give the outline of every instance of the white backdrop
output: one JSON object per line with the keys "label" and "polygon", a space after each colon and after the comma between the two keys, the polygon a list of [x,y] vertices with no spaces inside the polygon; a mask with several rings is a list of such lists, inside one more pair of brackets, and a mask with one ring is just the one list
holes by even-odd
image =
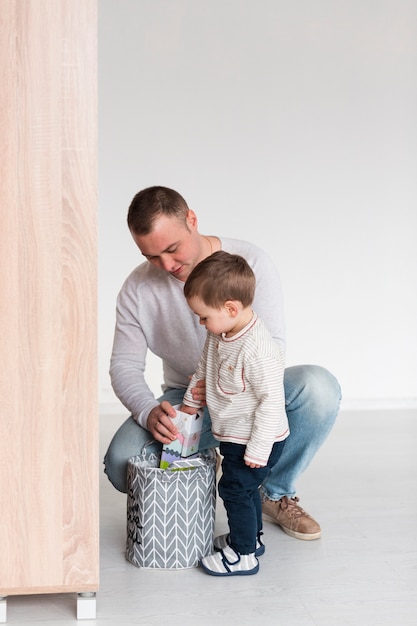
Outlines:
{"label": "white backdrop", "polygon": [[[316,363],[329,368],[338,378],[343,388],[344,408],[417,407],[417,3],[413,0],[285,0],[99,0],[99,238],[100,258],[99,319],[100,401],[104,410],[117,402],[110,385],[108,370],[113,334],[115,299],[125,277],[142,259],[126,228],[126,212],[132,196],[141,188],[160,183],[178,189],[198,215],[201,232],[248,239],[265,248],[276,261],[283,282],[287,324],[287,364]],[[148,381],[157,394],[160,386],[159,364],[152,358]]]}

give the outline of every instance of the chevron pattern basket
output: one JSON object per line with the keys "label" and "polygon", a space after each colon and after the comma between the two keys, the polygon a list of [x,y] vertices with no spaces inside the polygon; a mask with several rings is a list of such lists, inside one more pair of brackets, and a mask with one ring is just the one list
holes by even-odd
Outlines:
{"label": "chevron pattern basket", "polygon": [[213,547],[216,497],[215,458],[202,456],[192,462],[193,467],[189,469],[173,470],[159,468],[159,459],[144,459],[143,454],[128,459],[127,529],[126,559],[136,566],[146,568],[181,569],[197,566],[202,557],[213,552]]}

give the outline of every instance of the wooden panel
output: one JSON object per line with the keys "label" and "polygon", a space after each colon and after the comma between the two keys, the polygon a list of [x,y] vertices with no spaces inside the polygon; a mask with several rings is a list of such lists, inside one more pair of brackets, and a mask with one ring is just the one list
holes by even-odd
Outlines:
{"label": "wooden panel", "polygon": [[0,531],[2,539],[0,566],[0,594],[96,590],[98,585],[98,433],[96,339],[96,298],[97,294],[96,227],[97,182],[96,157],[96,0],[3,0],[0,7],[1,129],[2,181],[0,192],[2,243],[0,247],[1,281],[0,304],[0,328],[3,367],[0,376]]}

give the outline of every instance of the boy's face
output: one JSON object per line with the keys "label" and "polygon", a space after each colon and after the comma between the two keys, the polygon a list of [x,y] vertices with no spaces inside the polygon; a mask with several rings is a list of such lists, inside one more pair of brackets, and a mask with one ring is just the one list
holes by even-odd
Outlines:
{"label": "boy's face", "polygon": [[182,223],[176,218],[162,215],[156,219],[152,232],[146,235],[132,234],[134,241],[148,261],[160,269],[169,273],[179,280],[185,282],[192,270],[201,259],[200,236],[197,230],[197,221],[194,213],[190,210],[186,223]]}
{"label": "boy's face", "polygon": [[207,330],[217,335],[221,335],[223,333],[228,333],[235,328],[236,322],[235,308],[231,309],[227,301],[221,308],[214,308],[206,305],[199,297],[195,296],[187,300],[188,304],[191,309],[199,318],[200,324],[204,326]]}

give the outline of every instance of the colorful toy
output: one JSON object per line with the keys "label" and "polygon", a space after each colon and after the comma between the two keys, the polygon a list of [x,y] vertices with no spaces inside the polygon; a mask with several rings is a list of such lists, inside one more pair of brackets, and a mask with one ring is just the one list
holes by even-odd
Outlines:
{"label": "colorful toy", "polygon": [[198,412],[194,415],[190,415],[181,411],[175,407],[177,414],[175,418],[171,418],[178,430],[177,439],[168,444],[163,444],[160,467],[165,470],[171,463],[185,459],[195,458],[198,453],[200,436],[202,427],[203,417],[202,413]]}

